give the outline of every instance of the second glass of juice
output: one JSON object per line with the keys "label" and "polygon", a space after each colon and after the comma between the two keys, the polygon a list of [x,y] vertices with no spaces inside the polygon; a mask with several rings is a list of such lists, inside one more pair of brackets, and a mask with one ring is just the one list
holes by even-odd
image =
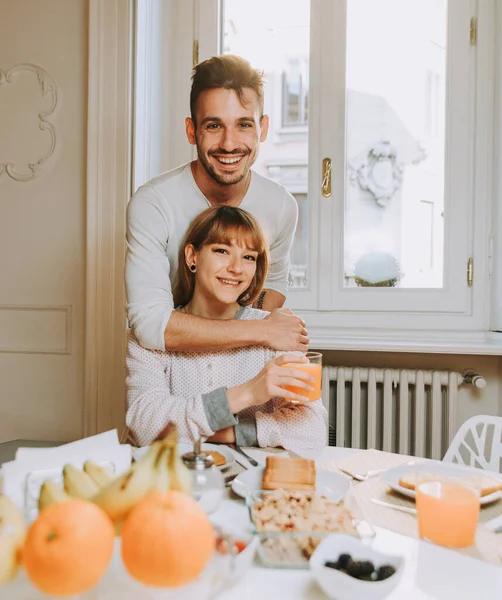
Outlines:
{"label": "second glass of juice", "polygon": [[479,492],[471,488],[448,482],[431,481],[420,484],[416,490],[416,500],[419,534],[421,538],[449,548],[460,548],[469,546],[474,544],[480,509],[479,498]]}
{"label": "second glass of juice", "polygon": [[314,377],[315,381],[310,383],[310,384],[314,389],[310,391],[294,386],[284,386],[284,389],[308,398],[308,400],[313,401],[320,399],[321,395],[322,367],[322,354],[317,352],[307,352],[306,356],[309,361],[308,363],[293,363],[281,365],[284,367],[293,368],[296,370],[303,371]]}

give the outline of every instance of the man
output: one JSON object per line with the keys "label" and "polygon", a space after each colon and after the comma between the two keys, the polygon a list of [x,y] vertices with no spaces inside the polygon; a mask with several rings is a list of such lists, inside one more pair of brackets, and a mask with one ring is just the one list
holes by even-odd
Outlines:
{"label": "man", "polygon": [[[191,117],[186,118],[186,133],[189,142],[197,148],[198,159],[154,178],[136,191],[128,207],[127,253],[125,274],[129,322],[140,344],[149,349],[191,351],[232,348],[260,344],[279,350],[307,350],[308,341],[304,322],[287,310],[279,310],[285,299],[289,266],[289,256],[297,220],[297,203],[285,188],[250,170],[258,155],[260,143],[266,140],[269,124],[268,117],[263,114],[263,83],[261,74],[240,56],[215,56],[194,68],[190,98]],[[272,312],[267,318],[254,321],[216,321],[174,311],[171,287],[176,275],[179,245],[189,224],[196,215],[211,205],[239,206],[256,215],[269,239],[270,266],[265,288],[255,306]]]}

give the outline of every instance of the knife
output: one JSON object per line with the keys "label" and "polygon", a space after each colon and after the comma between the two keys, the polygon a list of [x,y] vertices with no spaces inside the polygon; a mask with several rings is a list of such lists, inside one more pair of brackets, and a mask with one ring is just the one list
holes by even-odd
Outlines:
{"label": "knife", "polygon": [[246,458],[251,465],[256,467],[260,464],[253,458],[244,452],[240,447],[235,444],[229,444],[229,447],[241,454],[242,456]]}

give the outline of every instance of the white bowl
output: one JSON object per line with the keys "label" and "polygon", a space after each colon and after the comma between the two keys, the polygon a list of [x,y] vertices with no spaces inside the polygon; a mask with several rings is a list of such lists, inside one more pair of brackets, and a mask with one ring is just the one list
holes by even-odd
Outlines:
{"label": "white bowl", "polygon": [[235,529],[227,526],[216,526],[217,531],[225,540],[227,544],[237,541],[243,542],[246,545],[244,549],[233,557],[231,579],[232,584],[242,579],[252,564],[253,563],[259,538],[248,531],[244,532],[239,529]]}
{"label": "white bowl", "polygon": [[[332,534],[324,538],[310,558],[310,567],[314,576],[322,589],[330,598],[338,600],[352,600],[356,598],[363,598],[367,600],[376,600],[386,597],[396,586],[402,574],[404,567],[404,561],[403,557],[389,555],[376,551],[355,537],[341,533],[339,534]],[[325,561],[335,561],[342,553],[349,553],[354,560],[368,560],[373,562],[376,568],[385,565],[392,565],[396,570],[393,575],[383,581],[368,581],[360,580],[338,570],[325,566]]]}

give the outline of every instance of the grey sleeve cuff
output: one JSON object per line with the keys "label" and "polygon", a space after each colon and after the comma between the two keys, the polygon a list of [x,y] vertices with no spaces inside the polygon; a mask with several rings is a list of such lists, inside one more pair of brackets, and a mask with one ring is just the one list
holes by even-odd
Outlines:
{"label": "grey sleeve cuff", "polygon": [[253,417],[253,419],[239,421],[239,423],[234,427],[236,443],[237,446],[242,446],[247,447],[258,446],[257,429],[256,421]]}
{"label": "grey sleeve cuff", "polygon": [[238,421],[234,416],[230,408],[226,392],[226,388],[222,387],[206,394],[202,394],[203,407],[210,429],[215,432],[228,427],[237,425]]}

